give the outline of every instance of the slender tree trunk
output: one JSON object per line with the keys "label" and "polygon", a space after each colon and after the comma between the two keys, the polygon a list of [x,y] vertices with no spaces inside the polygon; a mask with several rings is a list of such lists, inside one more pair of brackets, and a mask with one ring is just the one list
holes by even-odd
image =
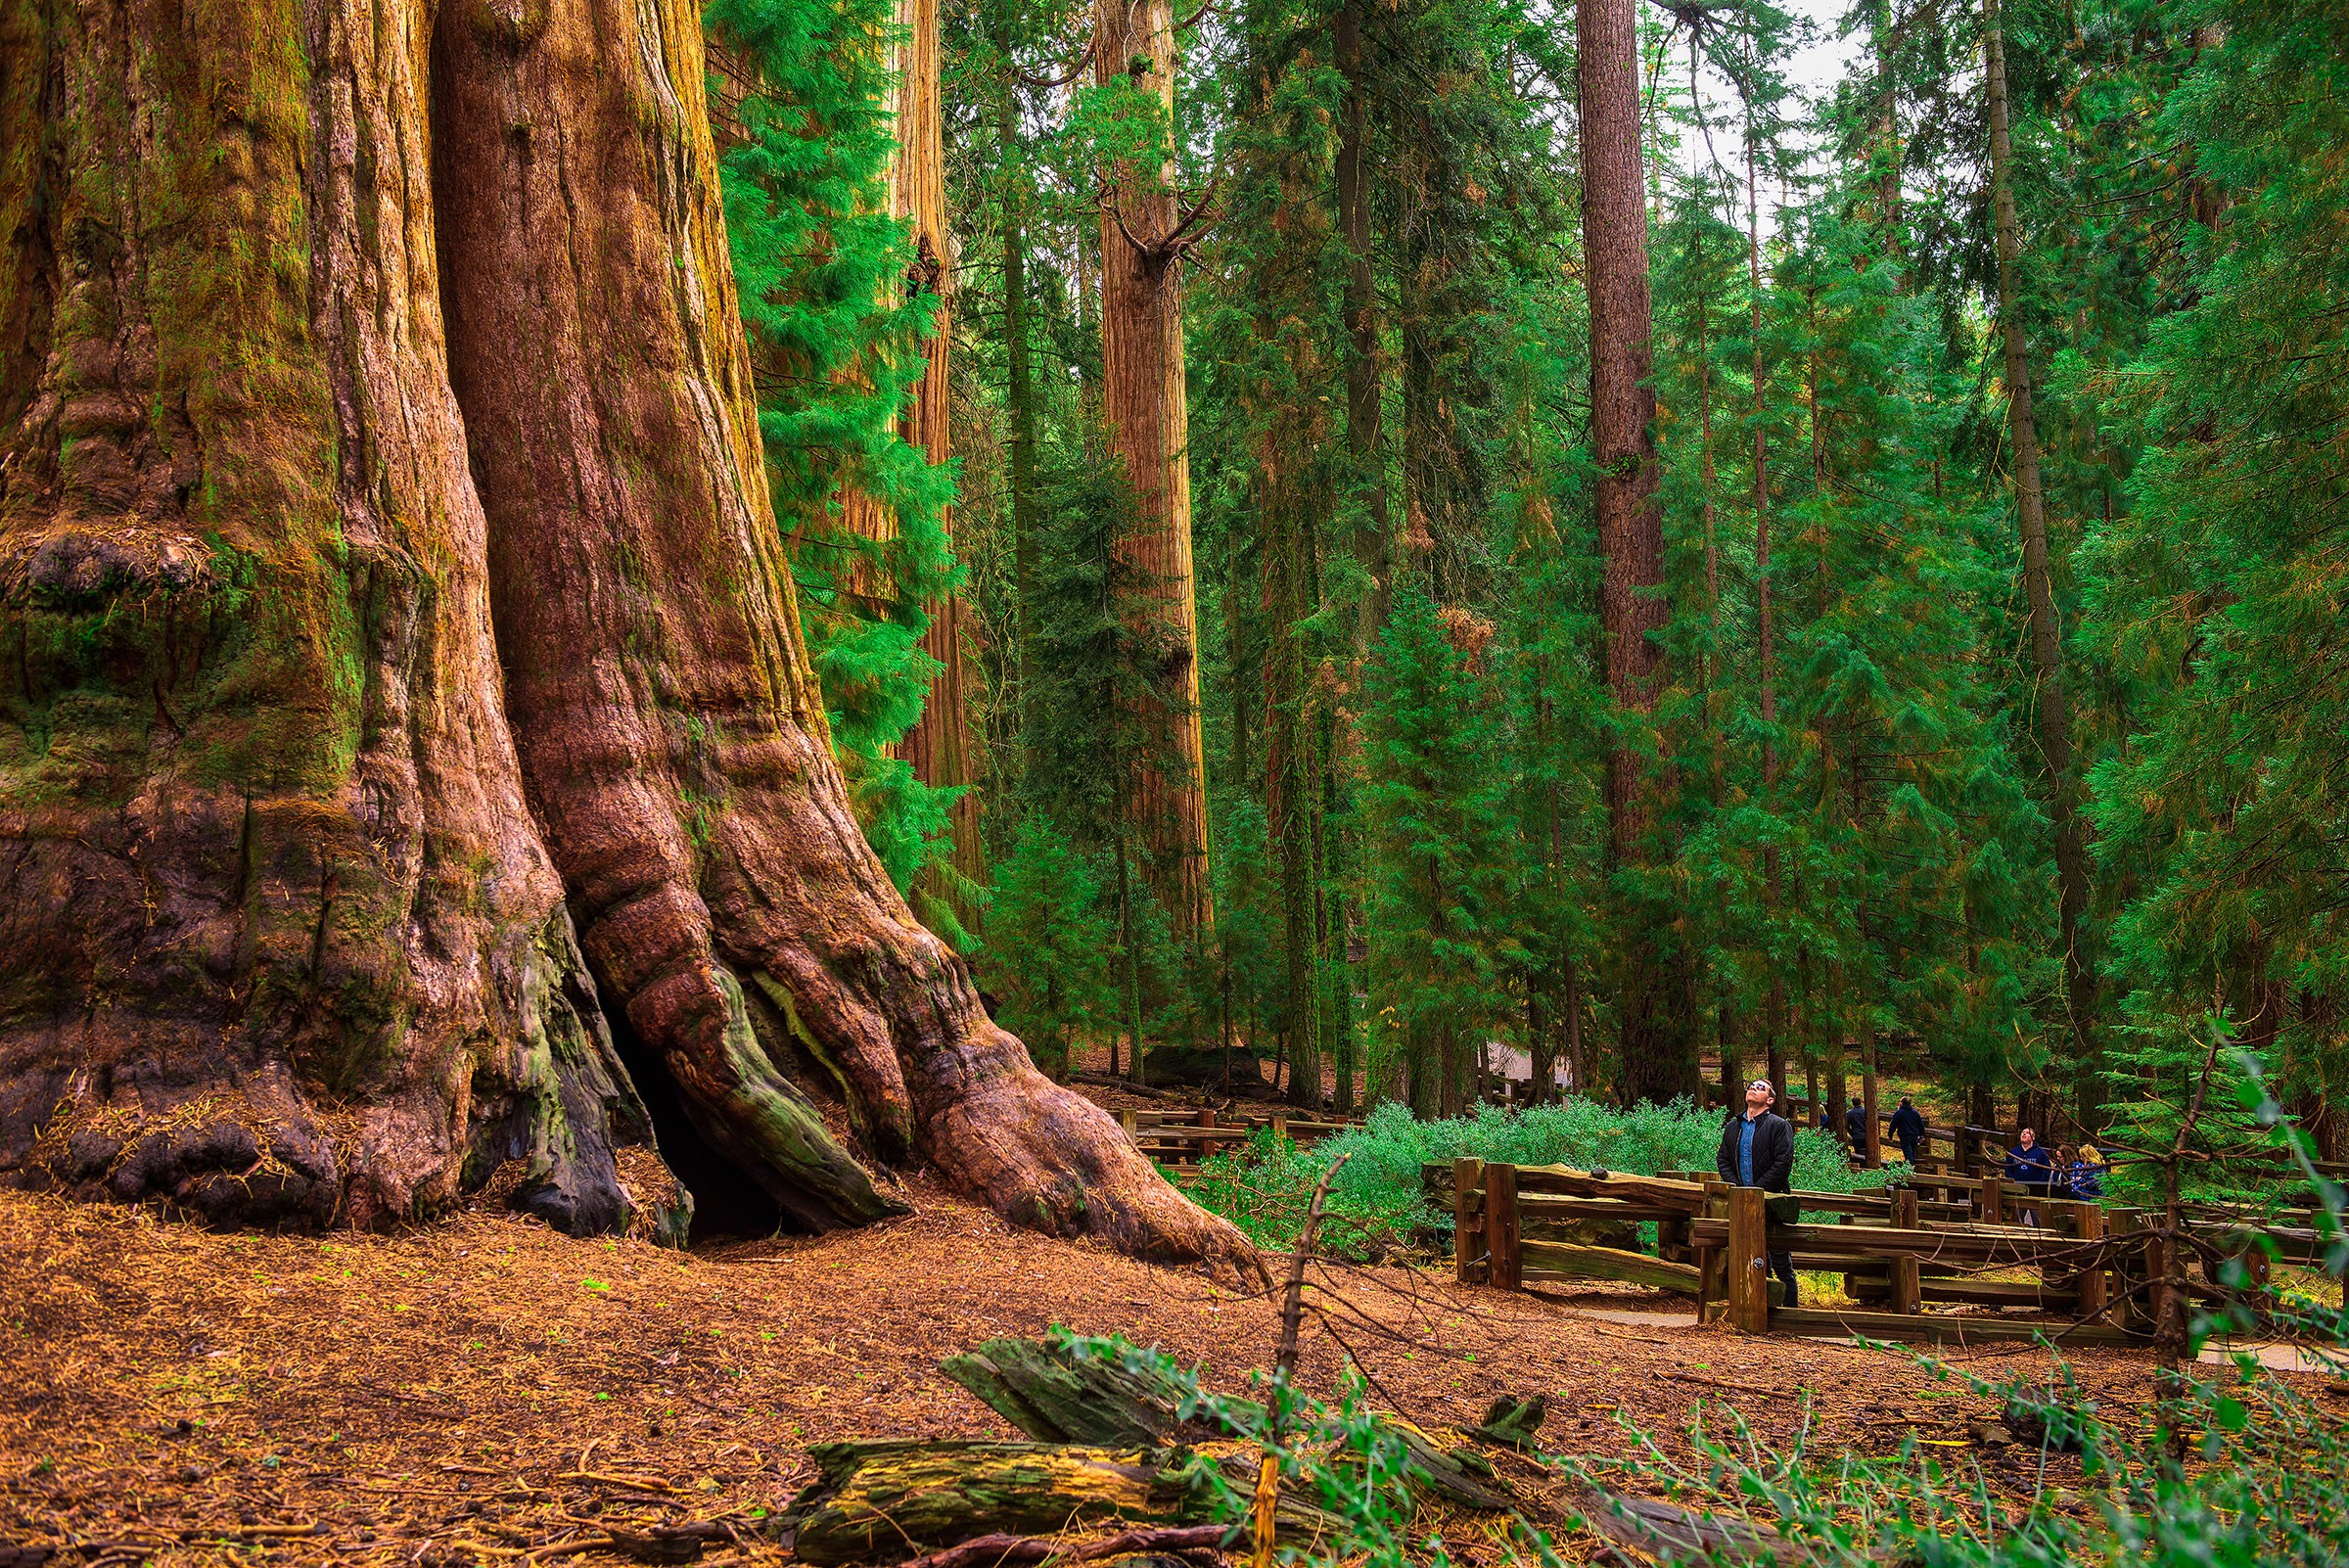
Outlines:
{"label": "slender tree trunk", "polygon": [[[912,297],[927,295],[937,300],[933,335],[924,343],[925,370],[913,404],[903,419],[901,434],[938,465],[950,457],[951,239],[946,225],[941,78],[940,0],[898,0],[895,129],[899,147],[892,164],[893,207],[911,226],[915,255],[905,286]],[[902,754],[917,780],[934,787],[963,791],[948,810],[951,877],[926,871],[922,893],[944,903],[964,930],[978,932],[983,908],[976,894],[985,877],[978,759],[970,718],[971,700],[961,628],[963,611],[959,597],[950,595],[923,606],[929,623],[919,645],[939,666],[919,717],[902,742]],[[941,522],[951,530],[950,511]]]}
{"label": "slender tree trunk", "polygon": [[[1757,608],[1757,674],[1764,795],[1770,808],[1775,810],[1778,766],[1774,728],[1777,721],[1766,400],[1767,379],[1763,343],[1763,286],[1758,214],[1758,140],[1749,121],[1746,138],[1749,293],[1752,370],[1752,503],[1755,520],[1755,588]],[[1783,980],[1774,963],[1768,979],[1764,1019],[1765,1046],[1771,1080],[1781,1103],[1786,1097],[1786,1070],[1783,1049],[1786,1017]],[[1779,861],[1775,847],[1764,849],[1765,902],[1773,926],[1779,899]]]}
{"label": "slender tree trunk", "polygon": [[1370,218],[1371,179],[1365,166],[1368,88],[1362,55],[1359,0],[1346,0],[1333,19],[1335,60],[1346,85],[1335,172],[1341,233],[1349,253],[1342,309],[1348,337],[1346,369],[1347,439],[1360,514],[1355,544],[1356,558],[1370,582],[1356,626],[1356,659],[1366,659],[1385,623],[1391,599],[1390,528],[1381,438],[1382,389],[1378,355],[1379,334]]}
{"label": "slender tree trunk", "polygon": [[[1648,287],[1635,0],[1584,0],[1577,8],[1584,189],[1584,228],[1591,326],[1593,438],[1597,470],[1597,533],[1604,566],[1602,616],[1609,692],[1630,725],[1651,721],[1663,676],[1659,634],[1669,615],[1662,592],[1663,541],[1652,387],[1652,319]],[[1626,941],[1617,1004],[1631,1100],[1664,1100],[1696,1090],[1694,1048],[1678,1006],[1671,955],[1661,950],[1654,921],[1635,920]],[[1611,858],[1627,870],[1645,866],[1658,804],[1639,743],[1617,740],[1608,761],[1606,784]]]}
{"label": "slender tree trunk", "polygon": [[2019,306],[2021,243],[2014,195],[2009,103],[1999,0],[1985,0],[1984,49],[1998,268],[1999,322],[2004,345],[2015,498],[2022,539],[2023,570],[2034,669],[2038,686],[2038,731],[2053,826],[2068,1019],[2079,1082],[2079,1117],[2085,1128],[2099,1125],[2102,1083],[2093,1026],[2096,983],[2083,944],[2088,898],[2088,867],[2075,797],[2067,676],[2052,585],[2032,375]]}
{"label": "slender tree trunk", "polygon": [[1171,0],[1098,0],[1095,73],[1104,88],[1128,76],[1169,115],[1170,131],[1160,167],[1114,168],[1106,177],[1101,221],[1103,387],[1102,415],[1113,452],[1122,461],[1135,497],[1135,530],[1119,548],[1141,580],[1136,597],[1147,607],[1148,632],[1165,647],[1165,694],[1144,700],[1143,726],[1149,738],[1130,807],[1145,854],[1144,872],[1181,938],[1202,940],[1212,921],[1195,610],[1175,165],[1171,136],[1175,58]]}
{"label": "slender tree trunk", "polygon": [[1290,1101],[1300,1105],[1318,1105],[1320,1073],[1319,942],[1314,915],[1313,841],[1318,804],[1301,623],[1307,613],[1302,542],[1277,479],[1260,470],[1259,514],[1264,522],[1267,739],[1266,792],[1267,836],[1279,869],[1291,1043]]}
{"label": "slender tree trunk", "polygon": [[1032,703],[1035,689],[1035,638],[1039,568],[1035,468],[1036,424],[1029,314],[1028,241],[1025,225],[1028,173],[1012,156],[1019,139],[1012,44],[1006,12],[999,12],[991,38],[1004,72],[995,107],[998,150],[1003,161],[1000,206],[1006,401],[1010,425],[1008,438],[1009,500],[1013,524],[1018,672],[1023,709]]}

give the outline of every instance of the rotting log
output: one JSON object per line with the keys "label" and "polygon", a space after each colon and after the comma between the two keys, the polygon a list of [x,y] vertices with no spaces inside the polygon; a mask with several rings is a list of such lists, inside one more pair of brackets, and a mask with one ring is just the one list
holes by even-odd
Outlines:
{"label": "rotting log", "polygon": [[1160,1447],[1176,1438],[1204,1438],[1221,1431],[1199,1419],[1183,1420],[1178,1409],[1181,1391],[1164,1379],[1098,1357],[1078,1358],[1063,1347],[1032,1340],[996,1339],[941,1362],[941,1370],[1036,1442]]}
{"label": "rotting log", "polygon": [[[1176,1413],[1184,1390],[1147,1365],[1079,1354],[1063,1346],[1032,1341],[997,1340],[942,1363],[942,1369],[1028,1436],[1042,1443],[1072,1442],[1163,1448],[1187,1439],[1257,1431],[1264,1411],[1257,1402],[1234,1398],[1220,1402],[1231,1420],[1227,1426],[1209,1414],[1184,1423]],[[1403,1442],[1413,1471],[1409,1483],[1414,1493],[1468,1508],[1496,1511],[1511,1508],[1514,1499],[1487,1461],[1469,1449],[1445,1451],[1410,1423],[1381,1417],[1381,1423]]]}
{"label": "rotting log", "polygon": [[[1208,1470],[1220,1461],[1190,1449],[1108,1448],[1014,1443],[885,1441],[832,1443],[810,1449],[819,1477],[790,1507],[798,1522],[794,1553],[806,1562],[828,1565],[946,1546],[983,1535],[1042,1536],[1113,1523],[1200,1524],[1211,1522],[1216,1489]],[[1284,1501],[1279,1522],[1301,1543],[1329,1534],[1337,1522],[1318,1510]],[[1234,1454],[1229,1479],[1243,1487],[1246,1454]]]}

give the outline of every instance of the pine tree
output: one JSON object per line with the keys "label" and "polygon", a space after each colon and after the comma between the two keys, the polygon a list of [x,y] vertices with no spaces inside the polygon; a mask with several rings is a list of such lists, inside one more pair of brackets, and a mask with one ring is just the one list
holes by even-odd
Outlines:
{"label": "pine tree", "polygon": [[[941,664],[922,650],[932,605],[951,594],[958,576],[942,519],[952,492],[950,475],[900,435],[899,422],[930,370],[921,341],[936,325],[936,297],[898,286],[915,259],[906,225],[892,215],[889,185],[894,124],[888,37],[896,16],[891,0],[855,0],[837,8],[790,0],[716,0],[710,8],[713,104],[730,254],[758,372],[760,428],[775,510],[787,532],[806,638],[859,821],[900,892],[910,889],[926,865],[950,852],[946,815],[960,791],[924,785],[895,750],[919,719]],[[842,513],[848,497],[892,519],[889,530],[846,527]]]}
{"label": "pine tree", "polygon": [[1509,845],[1505,778],[1491,764],[1500,748],[1491,677],[1483,667],[1492,626],[1465,610],[1441,611],[1422,590],[1409,586],[1397,591],[1388,624],[1366,677],[1365,778],[1361,787],[1370,889],[1367,907],[1374,1074],[1383,1056],[1387,1074],[1400,1078],[1410,1105],[1421,1115],[1458,1115],[1470,1090],[1476,1054],[1508,1011],[1505,971],[1516,958],[1509,936]]}

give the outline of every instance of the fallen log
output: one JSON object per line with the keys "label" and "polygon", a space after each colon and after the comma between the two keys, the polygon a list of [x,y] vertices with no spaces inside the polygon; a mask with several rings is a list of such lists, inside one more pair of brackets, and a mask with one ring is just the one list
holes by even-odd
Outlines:
{"label": "fallen log", "polygon": [[1064,1542],[1000,1535],[986,1536],[911,1560],[903,1568],[1004,1568],[1046,1561],[1082,1562],[1139,1553],[1177,1552],[1230,1545],[1244,1531],[1235,1524],[1128,1530],[1100,1541],[1074,1545]]}
{"label": "fallen log", "polygon": [[[1219,1466],[1226,1487],[1246,1488],[1253,1483],[1254,1450],[1218,1458],[1187,1448],[1114,1448],[1049,1444],[891,1440],[822,1444],[808,1450],[819,1477],[790,1507],[798,1522],[793,1550],[806,1563],[831,1565],[943,1549],[985,1536],[1039,1537],[1112,1525],[1170,1527],[1213,1524]],[[1333,1515],[1283,1498],[1275,1516],[1282,1538],[1304,1542],[1333,1537],[1340,1527]]]}
{"label": "fallen log", "polygon": [[[1079,1357],[1065,1347],[1034,1341],[996,1340],[943,1362],[941,1369],[1038,1443],[1161,1446],[1221,1435],[1244,1438],[1262,1429],[1262,1405],[1238,1398],[1220,1401],[1228,1421],[1205,1414],[1185,1423],[1176,1414],[1185,1391],[1161,1373],[1093,1356]],[[1412,1466],[1410,1484],[1416,1495],[1478,1510],[1504,1511],[1516,1505],[1506,1487],[1481,1455],[1466,1449],[1446,1452],[1416,1428],[1396,1419],[1380,1423],[1404,1444]]]}

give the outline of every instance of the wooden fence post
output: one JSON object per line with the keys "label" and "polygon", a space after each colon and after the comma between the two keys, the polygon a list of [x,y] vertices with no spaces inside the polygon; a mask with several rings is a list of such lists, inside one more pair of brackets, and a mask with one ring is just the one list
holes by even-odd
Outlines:
{"label": "wooden fence post", "polygon": [[1288,1113],[1284,1110],[1276,1110],[1271,1115],[1270,1124],[1276,1139],[1286,1141],[1288,1137]]}
{"label": "wooden fence post", "polygon": [[1516,1168],[1509,1163],[1487,1164],[1484,1173],[1486,1249],[1489,1261],[1489,1283],[1496,1288],[1513,1291],[1522,1289],[1520,1223],[1516,1185]]}
{"label": "wooden fence post", "polygon": [[1129,1141],[1138,1142],[1138,1124],[1136,1114],[1132,1109],[1128,1108],[1117,1111],[1119,1123],[1123,1131]]}
{"label": "wooden fence post", "polygon": [[1767,1333],[1769,1313],[1765,1232],[1766,1213],[1763,1193],[1760,1188],[1736,1187],[1728,1194],[1727,1318],[1731,1327],[1749,1333]]}
{"label": "wooden fence post", "polygon": [[2003,1178],[1998,1176],[1987,1176],[1983,1177],[1977,1201],[1977,1219],[1980,1222],[1996,1224],[2004,1222]]}
{"label": "wooden fence post", "polygon": [[1478,1207],[1478,1194],[1484,1163],[1473,1156],[1454,1159],[1455,1282],[1462,1285],[1473,1283],[1484,1243],[1483,1226]]}
{"label": "wooden fence post", "polygon": [[[1912,1315],[1921,1311],[1921,1282],[1918,1259],[1911,1256],[1890,1259],[1889,1266],[1893,1312]],[[1891,1222],[1894,1229],[1919,1229],[1918,1199],[1915,1191],[1904,1187],[1894,1192]]]}
{"label": "wooden fence post", "polygon": [[[2078,1294],[2076,1315],[2084,1321],[2103,1316],[2107,1307],[2107,1272],[2102,1265],[2082,1268],[2075,1278]],[[2096,1202],[2081,1202],[2074,1210],[2072,1217],[2072,1233],[2082,1244],[2093,1244],[2105,1236],[2104,1212]]]}
{"label": "wooden fence post", "polygon": [[[1696,1252],[1699,1268],[1698,1321],[1707,1322],[1719,1319],[1727,1306],[1726,1270],[1727,1249],[1719,1247],[1703,1247]],[[1729,1186],[1716,1177],[1706,1179],[1705,1216],[1710,1219],[1727,1220]]]}

